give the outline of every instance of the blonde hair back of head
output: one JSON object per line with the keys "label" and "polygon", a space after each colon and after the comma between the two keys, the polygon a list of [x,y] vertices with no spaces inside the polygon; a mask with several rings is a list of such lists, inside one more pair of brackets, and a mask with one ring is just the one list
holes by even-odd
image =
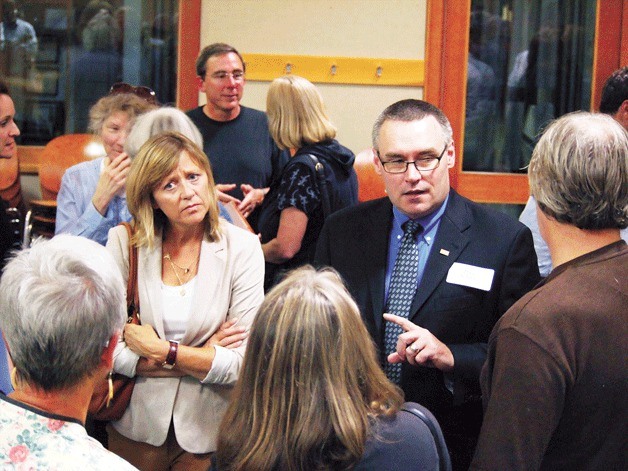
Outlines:
{"label": "blonde hair back of head", "polygon": [[267,96],[267,111],[270,134],[281,149],[298,149],[307,145],[334,139],[336,135],[336,129],[327,116],[322,98],[316,87],[306,79],[295,75],[286,75],[276,79],[271,83]]}
{"label": "blonde hair back of head", "polygon": [[238,470],[303,469],[342,468],[356,464],[363,454],[366,440],[370,432],[370,422],[375,416],[396,414],[403,400],[398,388],[388,381],[378,364],[374,345],[362,320],[357,306],[344,286],[338,274],[332,270],[318,271],[307,265],[294,271],[268,293],[253,324],[242,371],[232,401],[221,426],[217,457],[220,469]]}

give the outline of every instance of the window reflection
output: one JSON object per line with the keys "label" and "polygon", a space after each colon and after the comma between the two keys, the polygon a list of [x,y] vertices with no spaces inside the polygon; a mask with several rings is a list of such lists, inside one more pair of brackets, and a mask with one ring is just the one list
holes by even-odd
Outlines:
{"label": "window reflection", "polygon": [[509,215],[514,219],[518,219],[525,206],[523,205],[514,204],[492,203],[479,203],[485,206],[491,208]]}
{"label": "window reflection", "polygon": [[537,137],[544,126],[554,118],[571,111],[590,109],[590,97],[596,0],[474,0],[471,7],[463,170],[478,171],[525,172]]}
{"label": "window reflection", "polygon": [[154,90],[160,103],[175,103],[176,79],[178,0],[159,0],[148,2],[137,0],[47,0],[33,1],[7,0],[2,3],[2,19],[0,33],[0,73],[9,85],[16,107],[16,120],[22,132],[19,144],[44,144],[54,137],[62,134],[87,132],[89,108],[101,97],[107,94],[112,84],[123,81],[131,84],[148,86]]}

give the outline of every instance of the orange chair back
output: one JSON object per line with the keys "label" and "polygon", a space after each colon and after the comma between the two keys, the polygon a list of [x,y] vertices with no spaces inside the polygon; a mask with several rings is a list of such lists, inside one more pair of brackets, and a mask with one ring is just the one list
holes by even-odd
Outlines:
{"label": "orange chair back", "polygon": [[89,134],[70,134],[57,137],[47,143],[41,155],[39,174],[42,195],[42,199],[47,200],[55,200],[59,191],[62,177],[66,169],[78,163],[96,158],[104,155],[104,149],[100,140],[97,136]]}
{"label": "orange chair back", "polygon": [[386,195],[385,188],[382,178],[376,173],[373,162],[373,150],[369,148],[358,153],[354,164],[354,168],[357,174],[358,182],[358,201],[362,202],[382,197]]}
{"label": "orange chair back", "polygon": [[0,158],[0,198],[8,203],[10,207],[21,208],[23,200],[22,198],[19,169],[19,162],[17,152],[14,156],[8,159],[4,159]]}

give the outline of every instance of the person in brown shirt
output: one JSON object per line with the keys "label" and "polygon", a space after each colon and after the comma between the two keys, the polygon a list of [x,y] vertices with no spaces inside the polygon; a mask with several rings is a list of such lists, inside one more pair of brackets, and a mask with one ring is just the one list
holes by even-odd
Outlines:
{"label": "person in brown shirt", "polygon": [[620,230],[628,225],[628,134],[611,116],[578,112],[561,117],[548,127],[535,148],[529,168],[530,189],[537,203],[540,230],[549,247],[554,269],[542,283],[514,304],[495,326],[489,340],[488,354],[481,378],[485,416],[471,470],[533,470],[602,470],[627,469],[626,444],[628,417],[628,350],[628,246],[620,237]]}

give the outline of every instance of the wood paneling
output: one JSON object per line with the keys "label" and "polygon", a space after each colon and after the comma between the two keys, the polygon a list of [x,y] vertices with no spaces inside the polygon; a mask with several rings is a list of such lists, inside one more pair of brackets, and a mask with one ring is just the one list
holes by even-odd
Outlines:
{"label": "wood paneling", "polygon": [[605,82],[612,72],[622,66],[628,65],[628,33],[628,7],[628,0],[598,0],[596,20],[596,28],[594,58],[591,97],[591,110],[598,111],[602,90]]}
{"label": "wood paneling", "polygon": [[440,106],[440,101],[442,85],[442,62],[444,35],[443,36],[444,24],[444,2],[441,0],[428,0],[427,7],[427,21],[425,61],[427,70],[424,81],[424,91],[423,95],[425,100],[436,105]]}
{"label": "wood paneling", "polygon": [[621,44],[620,67],[627,66],[628,64],[628,0],[624,0],[622,7],[622,20],[621,29],[622,33],[621,40]]}
{"label": "wood paneling", "polygon": [[195,68],[195,62],[200,50],[200,40],[201,0],[179,0],[179,27],[177,73],[177,89],[176,104],[180,109],[187,110],[198,106],[198,91]]}

